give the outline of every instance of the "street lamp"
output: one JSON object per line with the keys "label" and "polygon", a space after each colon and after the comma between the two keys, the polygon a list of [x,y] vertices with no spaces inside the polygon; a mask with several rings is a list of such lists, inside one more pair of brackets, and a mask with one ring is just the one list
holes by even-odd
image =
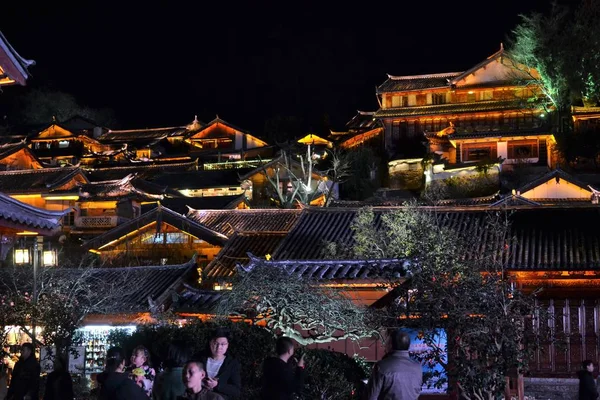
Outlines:
{"label": "street lamp", "polygon": [[17,265],[22,265],[29,264],[30,262],[30,258],[29,249],[25,248],[21,248],[19,249],[15,249],[14,254],[14,263]]}

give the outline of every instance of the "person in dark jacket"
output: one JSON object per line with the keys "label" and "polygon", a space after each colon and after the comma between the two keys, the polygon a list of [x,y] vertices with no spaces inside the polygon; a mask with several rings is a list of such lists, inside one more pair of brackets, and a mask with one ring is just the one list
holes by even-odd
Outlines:
{"label": "person in dark jacket", "polygon": [[124,373],[125,367],[125,354],[122,348],[118,347],[112,347],[107,352],[105,367],[105,371],[98,376],[97,380],[100,387],[99,396],[99,400],[149,400],[143,389],[138,386],[133,380],[129,379],[128,374]]}
{"label": "person in dark jacket", "polygon": [[45,392],[43,400],[73,400],[74,398],[72,378],[66,368],[66,360],[61,356],[57,356],[54,362],[54,370],[47,376]]}
{"label": "person in dark jacket", "polygon": [[23,343],[21,351],[21,356],[15,365],[7,395],[7,400],[37,400],[39,397],[39,388],[41,368],[35,357],[33,343]]}
{"label": "person in dark jacket", "polygon": [[208,350],[204,353],[200,354],[197,359],[202,362],[205,368],[206,376],[204,383],[205,387],[220,395],[226,400],[231,400],[238,399],[241,394],[241,366],[238,360],[232,357],[227,353],[229,346],[229,333],[226,329],[219,328],[212,334],[208,344]]}
{"label": "person in dark jacket", "polygon": [[188,361],[190,352],[188,346],[182,341],[173,341],[168,345],[167,359],[165,363],[165,370],[158,374],[153,389],[153,400],[176,400],[178,396],[182,396],[186,390],[186,388],[182,380],[184,364]]}
{"label": "person in dark jacket", "polygon": [[261,396],[261,400],[291,400],[294,393],[301,393],[304,383],[305,369],[304,352],[295,367],[291,362],[294,351],[294,343],[289,337],[279,337],[276,342],[276,351],[277,357],[270,357],[265,360],[263,366],[263,370]]}
{"label": "person in dark jacket", "polygon": [[593,377],[594,366],[591,360],[584,360],[582,364],[583,369],[578,372],[579,382],[579,400],[596,400],[599,396],[595,381]]}

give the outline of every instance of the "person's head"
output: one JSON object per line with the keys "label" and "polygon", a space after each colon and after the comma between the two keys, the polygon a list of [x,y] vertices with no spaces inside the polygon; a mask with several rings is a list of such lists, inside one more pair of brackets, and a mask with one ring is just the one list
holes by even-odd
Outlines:
{"label": "person's head", "polygon": [[119,347],[112,347],[107,351],[106,358],[106,362],[105,367],[107,372],[123,372],[125,365],[125,353],[123,349]]}
{"label": "person's head", "polygon": [[294,343],[290,337],[281,337],[277,338],[275,345],[275,349],[276,353],[279,357],[286,357],[288,358],[293,356],[294,352]]}
{"label": "person's head", "polygon": [[409,334],[398,329],[391,331],[390,335],[392,350],[397,351],[407,351],[410,346],[410,338]]}
{"label": "person's head", "polygon": [[226,353],[228,349],[229,343],[229,332],[224,329],[216,329],[212,334],[209,341],[209,349],[210,353],[213,358],[219,358],[223,357]]}
{"label": "person's head", "polygon": [[169,343],[167,353],[167,358],[164,365],[168,368],[174,368],[183,367],[186,362],[190,357],[190,350],[188,346],[183,341],[177,340]]}
{"label": "person's head", "polygon": [[205,372],[203,363],[199,361],[189,361],[184,364],[182,378],[183,382],[186,389],[190,390],[194,393],[198,393],[202,388],[202,382],[205,377]]}
{"label": "person's head", "polygon": [[140,345],[134,348],[130,361],[132,365],[136,367],[140,367],[148,363],[149,359],[149,352],[145,347]]}
{"label": "person's head", "polygon": [[582,365],[583,369],[588,371],[589,372],[593,372],[594,370],[594,365],[592,361],[590,360],[586,360],[582,362]]}
{"label": "person's head", "polygon": [[25,360],[29,358],[34,352],[34,348],[32,343],[23,343],[21,347],[21,358]]}

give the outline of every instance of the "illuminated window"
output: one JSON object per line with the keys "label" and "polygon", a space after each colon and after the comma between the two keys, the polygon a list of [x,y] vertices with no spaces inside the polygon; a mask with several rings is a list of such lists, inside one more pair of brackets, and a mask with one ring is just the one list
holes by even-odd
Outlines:
{"label": "illuminated window", "polygon": [[392,107],[400,107],[401,103],[401,96],[397,95],[393,95],[395,96],[392,96]]}
{"label": "illuminated window", "polygon": [[526,140],[514,141],[508,142],[507,147],[507,155],[509,159],[532,158],[538,158],[538,143],[535,139],[533,140]]}
{"label": "illuminated window", "polygon": [[58,146],[60,148],[65,148],[69,147],[70,142],[68,141],[62,140],[64,141],[59,141]]}
{"label": "illuminated window", "polygon": [[141,234],[139,239],[141,243],[147,244],[158,243],[162,243],[162,235],[158,234],[154,232],[146,232],[142,234]]}
{"label": "illuminated window", "polygon": [[497,147],[495,143],[491,144],[480,144],[467,144],[463,145],[462,152],[462,161],[464,162],[468,161],[493,160],[497,158]]}
{"label": "illuminated window", "polygon": [[485,90],[481,92],[481,100],[492,100],[493,98],[493,91],[491,90]]}
{"label": "illuminated window", "polygon": [[170,233],[165,233],[165,243],[168,244],[177,244],[188,243],[189,239],[189,236],[184,233],[180,232],[174,232]]}
{"label": "illuminated window", "polygon": [[416,105],[419,106],[423,106],[427,105],[427,95],[425,94],[417,94],[416,97]]}

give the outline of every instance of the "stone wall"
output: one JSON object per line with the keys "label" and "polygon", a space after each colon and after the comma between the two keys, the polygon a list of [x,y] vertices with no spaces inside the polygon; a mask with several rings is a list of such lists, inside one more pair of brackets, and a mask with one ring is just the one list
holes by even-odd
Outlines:
{"label": "stone wall", "polygon": [[411,159],[409,160],[396,160],[388,163],[389,187],[392,189],[419,190],[423,188],[425,179],[423,167],[421,163],[422,159]]}
{"label": "stone wall", "polygon": [[578,400],[578,390],[579,380],[575,378],[524,378],[524,390],[526,398],[538,400]]}

